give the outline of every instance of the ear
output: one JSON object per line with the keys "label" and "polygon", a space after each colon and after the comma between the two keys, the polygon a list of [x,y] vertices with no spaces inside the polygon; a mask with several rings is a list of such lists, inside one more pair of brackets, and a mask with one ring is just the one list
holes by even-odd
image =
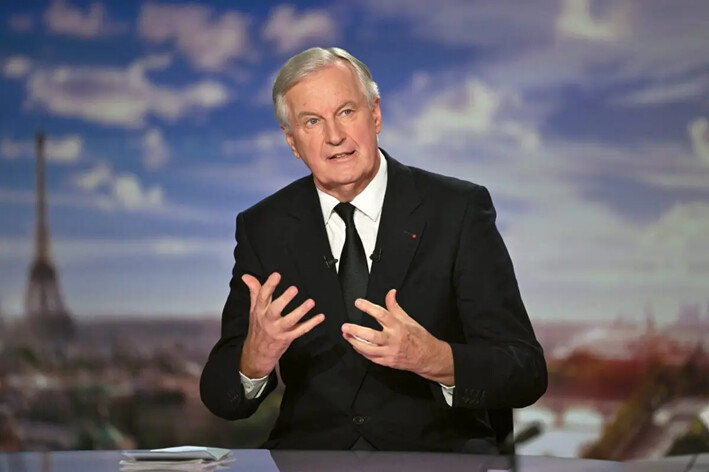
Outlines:
{"label": "ear", "polygon": [[288,145],[291,149],[294,155],[297,159],[300,159],[300,156],[295,145],[295,141],[293,136],[292,133],[286,130],[285,127],[281,127],[281,128],[285,135],[286,140]]}
{"label": "ear", "polygon": [[377,135],[381,132],[382,125],[382,119],[380,105],[380,98],[376,98],[373,103],[371,112],[372,112],[374,122]]}

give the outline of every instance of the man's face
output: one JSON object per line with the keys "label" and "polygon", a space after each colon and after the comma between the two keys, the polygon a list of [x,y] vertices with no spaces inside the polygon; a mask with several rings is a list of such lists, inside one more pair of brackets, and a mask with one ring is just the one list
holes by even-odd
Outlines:
{"label": "man's face", "polygon": [[370,109],[367,104],[367,100],[354,71],[349,65],[343,63],[332,65],[312,73],[299,81],[284,95],[289,112],[290,132],[286,132],[286,138],[296,157],[302,159],[312,173],[317,187],[343,201],[348,201],[361,192],[376,174],[379,166],[377,135],[381,128],[381,115],[378,98]]}

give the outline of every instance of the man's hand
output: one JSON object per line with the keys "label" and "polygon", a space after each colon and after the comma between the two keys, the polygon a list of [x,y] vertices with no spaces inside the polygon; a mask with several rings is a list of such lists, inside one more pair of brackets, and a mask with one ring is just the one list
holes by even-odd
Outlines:
{"label": "man's hand", "polygon": [[282,311],[298,292],[297,288],[292,286],[285,290],[281,296],[272,301],[273,292],[281,279],[280,274],[273,272],[262,286],[254,276],[246,274],[242,276],[243,282],[248,286],[250,294],[250,319],[248,331],[240,359],[240,371],[249,378],[259,378],[269,375],[293,340],[305,334],[325,319],[324,314],[318,314],[306,321],[300,322],[304,315],[314,307],[315,302],[310,298],[285,316],[280,315]]}
{"label": "man's hand", "polygon": [[375,330],[346,322],[342,327],[343,336],[357,351],[371,361],[384,366],[413,372],[427,379],[451,386],[455,383],[452,351],[449,344],[434,337],[406,313],[396,301],[396,292],[393,288],[385,295],[386,309],[363,299],[358,299],[355,303],[356,307],[376,319],[382,327],[382,331]]}

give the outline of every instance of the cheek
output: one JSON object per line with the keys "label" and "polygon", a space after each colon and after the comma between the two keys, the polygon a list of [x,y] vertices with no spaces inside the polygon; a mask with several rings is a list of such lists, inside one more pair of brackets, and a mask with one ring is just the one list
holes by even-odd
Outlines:
{"label": "cheek", "polygon": [[299,137],[295,142],[295,146],[298,151],[303,155],[312,154],[314,149],[318,148],[316,136],[311,133],[307,133]]}
{"label": "cheek", "polygon": [[371,137],[376,137],[377,130],[375,124],[369,119],[364,118],[362,121],[358,122],[352,131],[352,135],[357,137],[359,142],[367,142],[373,138]]}

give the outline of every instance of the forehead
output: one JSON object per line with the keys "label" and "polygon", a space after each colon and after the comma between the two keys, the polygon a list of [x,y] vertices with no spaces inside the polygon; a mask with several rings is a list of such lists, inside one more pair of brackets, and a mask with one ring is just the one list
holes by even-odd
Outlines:
{"label": "forehead", "polygon": [[351,66],[345,63],[337,63],[312,72],[300,80],[286,92],[285,99],[291,111],[296,114],[305,111],[311,111],[326,110],[333,107],[337,107],[346,101],[358,102],[366,99],[355,72]]}

